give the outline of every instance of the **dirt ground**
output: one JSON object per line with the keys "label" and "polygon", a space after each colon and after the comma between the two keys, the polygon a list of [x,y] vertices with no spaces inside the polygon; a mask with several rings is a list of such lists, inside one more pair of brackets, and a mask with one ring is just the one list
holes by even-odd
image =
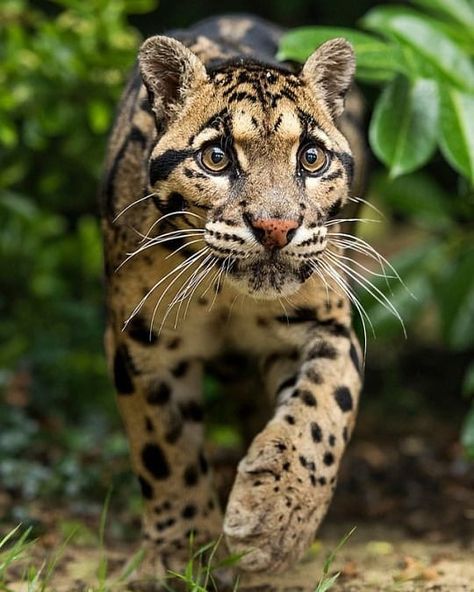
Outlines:
{"label": "dirt ground", "polygon": [[[316,541],[301,564],[290,573],[271,579],[267,577],[241,581],[241,589],[262,592],[313,592],[321,576],[324,561],[328,554],[354,526],[355,531],[339,551],[328,575],[341,574],[330,591],[339,592],[405,592],[420,591],[441,592],[474,591],[474,467],[463,456],[457,440],[457,430],[443,427],[432,420],[424,424],[417,421],[416,431],[410,426],[392,431],[366,418],[360,427],[343,463],[338,489],[329,513]],[[68,546],[56,569],[51,582],[57,591],[84,592],[96,582],[100,551],[96,544],[83,546]],[[131,555],[132,550],[122,544],[114,547],[113,537],[108,536],[108,568],[111,580]],[[54,545],[54,524],[35,548],[38,558]],[[19,573],[11,573],[10,590],[20,592],[28,588],[19,581]]]}

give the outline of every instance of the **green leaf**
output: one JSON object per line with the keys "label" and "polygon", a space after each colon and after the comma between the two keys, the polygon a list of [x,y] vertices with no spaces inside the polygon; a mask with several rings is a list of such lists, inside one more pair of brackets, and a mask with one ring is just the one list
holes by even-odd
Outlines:
{"label": "green leaf", "polygon": [[474,185],[474,94],[463,93],[451,87],[442,87],[440,92],[441,98],[440,129],[441,133],[439,139],[441,151],[448,162]]}
{"label": "green leaf", "polygon": [[400,213],[408,217],[412,221],[422,227],[433,231],[453,229],[454,221],[451,214],[449,197],[429,174],[418,172],[413,174],[401,176],[394,180],[388,179],[385,175],[376,177],[374,181],[374,188],[384,201],[390,205],[394,212]]}
{"label": "green leaf", "polygon": [[464,396],[469,397],[474,397],[474,362],[470,362],[472,363],[469,365],[463,380],[462,392]]}
{"label": "green leaf", "polygon": [[433,281],[434,285],[433,293],[437,300],[440,312],[443,335],[451,348],[461,350],[474,346],[474,248],[467,249],[465,245],[460,245],[457,255],[451,254],[450,260],[443,265],[439,274]]}
{"label": "green leaf", "polygon": [[[383,277],[370,278],[371,283],[386,295],[405,323],[413,326],[420,316],[420,311],[426,308],[426,304],[431,298],[431,288],[428,275],[432,268],[437,268],[442,257],[439,246],[433,241],[420,244],[406,249],[390,261],[403,280],[403,284],[397,280],[392,280],[388,283]],[[362,288],[357,288],[357,295],[368,314],[374,327],[377,338],[391,338],[401,335],[402,331],[399,320],[385,307]],[[389,268],[386,273],[390,273]]]}
{"label": "green leaf", "polygon": [[356,76],[365,80],[384,80],[392,78],[395,72],[404,72],[403,62],[400,58],[400,53],[397,47],[391,47],[386,43],[367,34],[346,28],[318,27],[308,27],[295,29],[284,35],[281,40],[277,59],[282,60],[292,60],[303,62],[314,52],[316,48],[326,41],[338,37],[342,37],[346,39],[353,45],[357,61],[357,71]]}
{"label": "green leaf", "polygon": [[474,90],[474,67],[470,58],[446,33],[436,26],[436,21],[405,7],[392,6],[374,8],[362,19],[362,23],[365,28],[377,32],[386,37],[393,38],[416,53],[422,59],[413,64],[419,75],[427,77],[427,71],[432,70],[432,76],[466,90]]}
{"label": "green leaf", "polygon": [[369,136],[371,146],[376,156],[390,169],[390,176],[394,178],[399,175],[411,172],[425,164],[431,157],[436,147],[438,115],[438,97],[436,85],[433,81],[422,79],[411,81],[404,76],[399,76],[384,89],[376,104],[370,125]]}
{"label": "green leaf", "polygon": [[463,425],[461,433],[461,441],[464,447],[469,458],[474,459],[474,405],[468,413]]}
{"label": "green leaf", "polygon": [[474,8],[465,0],[411,0],[415,3],[423,7],[448,17],[467,30],[470,34],[470,36],[474,38]]}

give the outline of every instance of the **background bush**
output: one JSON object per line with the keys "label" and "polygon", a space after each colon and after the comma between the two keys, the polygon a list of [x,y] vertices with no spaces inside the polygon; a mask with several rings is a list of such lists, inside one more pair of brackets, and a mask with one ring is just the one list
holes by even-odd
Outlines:
{"label": "background bush", "polygon": [[[84,494],[99,482],[106,486],[109,473],[88,462],[91,451],[107,461],[122,458],[126,448],[122,435],[112,436],[118,422],[102,349],[103,313],[101,245],[95,198],[106,141],[116,103],[143,35],[183,26],[222,10],[222,3],[214,1],[163,3],[158,8],[153,0],[61,0],[56,2],[17,0],[3,0],[0,6],[0,269],[1,279],[0,302],[0,478],[10,489],[31,497],[40,493],[63,492],[67,481],[70,493]],[[473,0],[418,0],[410,6],[382,5],[374,0],[321,2],[274,0],[261,7],[260,15],[290,26],[318,23],[326,26],[292,31],[281,44],[280,56],[303,60],[324,39],[343,33],[355,44],[358,63],[358,80],[366,96],[370,125],[370,142],[374,155],[369,198],[386,214],[381,223],[361,230],[390,257],[417,299],[413,300],[401,285],[392,285],[392,299],[407,323],[409,340],[405,341],[399,325],[378,304],[362,295],[377,332],[377,341],[370,344],[367,396],[372,392],[382,406],[415,413],[453,406],[464,413],[468,406],[460,398],[474,393],[474,365],[469,365],[474,347],[474,282],[473,217],[474,143]],[[465,419],[464,440],[474,455],[474,412]],[[227,11],[255,11],[254,3],[243,1],[225,5]],[[46,460],[60,459],[50,470]]]}

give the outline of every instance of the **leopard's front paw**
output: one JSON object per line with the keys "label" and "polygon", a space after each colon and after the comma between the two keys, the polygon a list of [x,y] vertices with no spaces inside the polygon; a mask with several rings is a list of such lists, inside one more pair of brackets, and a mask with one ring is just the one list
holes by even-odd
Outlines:
{"label": "leopard's front paw", "polygon": [[317,471],[314,448],[311,444],[303,446],[300,439],[293,445],[294,436],[286,424],[272,424],[255,438],[246,457],[240,462],[235,483],[229,499],[224,522],[224,532],[228,546],[232,553],[242,555],[239,566],[246,571],[283,571],[299,560],[313,539],[316,529],[328,506],[332,488],[327,477]]}

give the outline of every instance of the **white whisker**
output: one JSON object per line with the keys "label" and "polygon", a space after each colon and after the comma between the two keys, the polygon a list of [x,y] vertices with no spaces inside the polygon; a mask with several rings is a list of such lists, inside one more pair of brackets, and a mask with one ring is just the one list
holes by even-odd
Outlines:
{"label": "white whisker", "polygon": [[200,238],[187,242],[176,249],[169,254],[165,257],[165,260],[168,259],[180,251],[191,245],[204,240],[201,236]]}
{"label": "white whisker", "polygon": [[150,227],[147,232],[144,236],[144,240],[148,239],[151,232],[159,223],[168,218],[172,216],[179,215],[189,215],[194,216],[201,220],[205,222],[205,218],[193,212],[188,211],[184,210],[180,210],[178,211],[174,211],[169,213],[162,216],[153,223]]}
{"label": "white whisker", "polygon": [[364,276],[327,252],[326,256],[331,260],[333,264],[341,269],[361,287],[365,289],[375,300],[394,315],[399,321],[402,327],[405,337],[407,336],[405,326],[402,318],[394,306],[381,290],[375,286]]}
{"label": "white whisker", "polygon": [[[171,288],[182,275],[188,271],[189,265],[182,269],[178,274],[167,286],[154,306],[150,326],[150,333],[152,332],[156,315],[159,307],[165,296]],[[201,254],[199,258],[206,255],[205,259],[199,263],[198,269],[202,266],[203,262],[211,255],[207,254],[209,250],[208,247],[203,247]],[[160,326],[158,334],[160,334],[163,328],[167,315],[165,315]],[[198,257],[193,260],[193,263],[197,261]]]}
{"label": "white whisker", "polygon": [[148,298],[166,279],[184,267],[186,269],[192,265],[195,261],[205,254],[208,249],[209,248],[205,247],[201,249],[201,250],[189,257],[174,268],[156,283],[139,302],[125,322],[122,330],[125,330],[128,324],[133,318],[141,309]]}
{"label": "white whisker", "polygon": [[361,203],[369,207],[379,214],[383,219],[387,219],[384,213],[378,208],[373,204],[366,200],[360,197],[356,196],[349,196],[349,200],[355,203]]}
{"label": "white whisker", "polygon": [[339,224],[347,222],[353,222],[374,223],[380,223],[380,220],[365,218],[340,218],[338,219],[331,220],[329,221],[324,223],[324,226],[329,227]]}
{"label": "white whisker", "polygon": [[134,206],[148,199],[156,194],[157,193],[153,192],[136,200],[130,204],[125,207],[119,214],[117,214],[113,220],[113,224],[114,223],[127,211]]}
{"label": "white whisker", "polygon": [[127,253],[127,257],[119,265],[116,269],[116,272],[133,258],[139,254],[152,247],[174,240],[189,238],[197,236],[202,236],[206,230],[196,229],[184,229],[163,234],[156,238],[150,239],[146,244],[139,247],[134,251],[130,253]]}

